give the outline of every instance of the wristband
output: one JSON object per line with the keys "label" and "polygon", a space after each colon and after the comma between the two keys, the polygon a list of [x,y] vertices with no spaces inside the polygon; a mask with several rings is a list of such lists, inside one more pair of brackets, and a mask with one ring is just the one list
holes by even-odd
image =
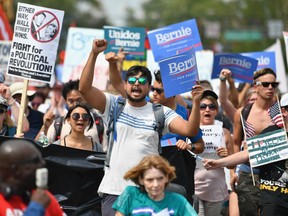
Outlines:
{"label": "wristband", "polygon": [[226,81],[227,80],[226,77],[222,76],[219,76],[219,79],[222,81]]}

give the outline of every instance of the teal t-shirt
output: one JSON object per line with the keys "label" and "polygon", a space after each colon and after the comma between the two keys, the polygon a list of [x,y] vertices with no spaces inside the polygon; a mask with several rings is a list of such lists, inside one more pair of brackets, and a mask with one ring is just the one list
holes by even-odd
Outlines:
{"label": "teal t-shirt", "polygon": [[135,186],[128,186],[124,191],[117,199],[113,205],[113,208],[126,216],[130,215],[145,216],[150,216],[158,213],[162,211],[168,211],[170,216],[197,216],[197,214],[193,208],[189,203],[182,195],[172,192],[165,192],[165,196],[163,200],[159,201],[155,201],[149,198],[146,192],[141,192],[139,188]]}

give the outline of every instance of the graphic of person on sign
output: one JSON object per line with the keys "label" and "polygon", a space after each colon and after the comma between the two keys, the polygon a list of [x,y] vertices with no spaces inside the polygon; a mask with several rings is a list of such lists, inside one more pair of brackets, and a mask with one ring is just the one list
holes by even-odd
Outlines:
{"label": "graphic of person on sign", "polygon": [[50,24],[46,26],[45,30],[44,37],[41,37],[40,40],[43,41],[49,41],[53,39],[56,35],[58,31],[58,26],[56,24],[52,23],[50,23]]}
{"label": "graphic of person on sign", "polygon": [[41,27],[43,23],[46,18],[46,16],[45,12],[41,12],[37,14],[33,17],[31,28],[31,31],[32,35],[35,39],[40,40],[40,33]]}

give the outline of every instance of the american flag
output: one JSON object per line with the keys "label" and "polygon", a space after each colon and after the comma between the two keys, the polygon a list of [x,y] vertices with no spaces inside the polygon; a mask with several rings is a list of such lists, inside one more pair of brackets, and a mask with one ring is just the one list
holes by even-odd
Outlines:
{"label": "american flag", "polygon": [[268,111],[269,114],[271,118],[273,123],[277,125],[279,127],[284,127],[284,121],[283,123],[282,113],[281,113],[278,101],[276,101],[276,103],[269,108]]}

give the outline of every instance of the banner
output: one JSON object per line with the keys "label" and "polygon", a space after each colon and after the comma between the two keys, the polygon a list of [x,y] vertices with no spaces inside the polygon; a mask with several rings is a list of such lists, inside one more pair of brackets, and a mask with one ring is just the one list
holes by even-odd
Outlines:
{"label": "banner", "polygon": [[8,65],[7,74],[12,76],[19,77],[29,80],[35,80],[49,83],[54,70],[60,36],[64,14],[64,11],[56,10],[22,3],[18,3],[16,18],[15,22],[14,33]]}
{"label": "banner", "polygon": [[159,62],[160,70],[164,88],[165,96],[167,98],[192,90],[193,85],[195,85],[198,78],[198,74],[196,60],[196,56],[193,48],[188,51],[184,53],[165,59]]}
{"label": "banner", "polygon": [[241,55],[247,56],[258,60],[258,65],[257,70],[264,68],[270,68],[274,70],[276,73],[276,65],[275,52],[248,52],[246,53],[241,53]]}
{"label": "banner", "polygon": [[8,19],[5,12],[0,4],[0,40],[4,40],[11,41],[13,37],[13,31]]}
{"label": "banner", "polygon": [[236,81],[242,82],[253,83],[253,75],[257,68],[258,62],[258,60],[238,54],[218,54],[214,55],[214,60],[213,67],[212,78],[219,78],[219,73],[220,75],[221,70],[225,68],[231,70],[232,74],[232,76],[235,80]]}
{"label": "banner", "polygon": [[190,20],[186,21],[161,28],[150,31],[148,31],[148,36],[149,40],[153,53],[156,63],[163,59],[179,54],[191,49],[193,46],[195,51],[202,50],[202,45],[195,18]]}
{"label": "banner", "polygon": [[[97,29],[81,28],[73,27],[69,29],[67,39],[66,50],[64,64],[63,74],[57,78],[63,82],[68,82],[70,79],[74,80],[79,79],[87,60],[92,48],[92,43],[94,39],[104,39],[104,29]],[[94,70],[94,77],[92,85],[102,90],[106,90],[107,86],[107,81],[109,76],[108,72],[109,68],[109,63],[105,60],[105,56],[103,52],[98,55]]]}
{"label": "banner", "polygon": [[248,148],[251,167],[257,167],[262,165],[267,164],[286,159],[288,158],[288,147],[286,131],[282,128],[274,131],[263,134],[258,135],[253,137],[246,140]]}
{"label": "banner", "polygon": [[104,32],[105,38],[108,42],[108,46],[104,53],[113,52],[118,53],[119,49],[123,48],[125,52],[128,52],[130,56],[131,55],[140,57],[144,59],[145,52],[145,48],[144,46],[145,42],[146,32],[145,28],[131,27],[122,27],[104,26]]}

